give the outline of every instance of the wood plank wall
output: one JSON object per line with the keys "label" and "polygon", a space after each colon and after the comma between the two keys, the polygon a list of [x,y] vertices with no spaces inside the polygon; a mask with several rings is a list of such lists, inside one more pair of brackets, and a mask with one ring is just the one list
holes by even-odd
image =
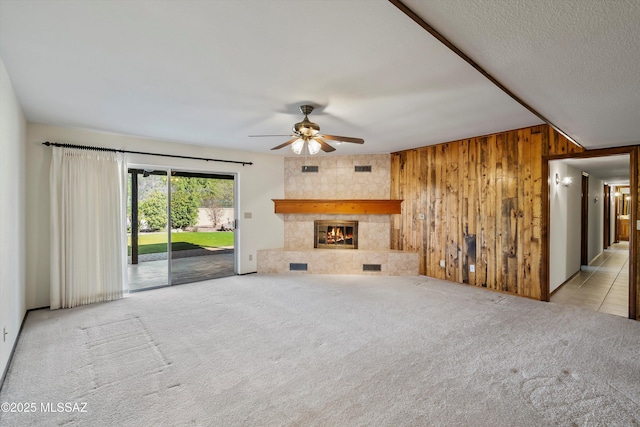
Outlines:
{"label": "wood plank wall", "polygon": [[[542,191],[543,178],[542,159],[543,155],[579,152],[583,150],[546,125],[532,127],[435,145],[391,154],[391,199],[404,199],[401,215],[392,215],[391,232],[391,249],[419,251],[420,257],[420,274],[536,299],[544,298],[541,288],[542,272],[542,233],[544,217]],[[444,267],[439,266],[444,259]]]}

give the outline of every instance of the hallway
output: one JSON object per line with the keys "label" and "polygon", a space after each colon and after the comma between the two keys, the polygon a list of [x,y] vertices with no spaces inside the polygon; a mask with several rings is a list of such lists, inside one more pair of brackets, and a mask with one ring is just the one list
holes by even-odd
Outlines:
{"label": "hallway", "polygon": [[580,272],[551,296],[550,301],[556,303],[578,306],[600,312],[628,317],[629,293],[629,243],[624,241],[612,245],[607,249],[588,266],[583,266]]}

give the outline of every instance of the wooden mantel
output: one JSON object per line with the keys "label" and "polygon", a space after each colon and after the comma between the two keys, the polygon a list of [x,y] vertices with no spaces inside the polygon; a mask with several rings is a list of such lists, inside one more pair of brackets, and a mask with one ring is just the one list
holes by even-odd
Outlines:
{"label": "wooden mantel", "polygon": [[272,199],[275,205],[275,213],[280,214],[290,213],[293,214],[400,214],[402,200],[358,199]]}

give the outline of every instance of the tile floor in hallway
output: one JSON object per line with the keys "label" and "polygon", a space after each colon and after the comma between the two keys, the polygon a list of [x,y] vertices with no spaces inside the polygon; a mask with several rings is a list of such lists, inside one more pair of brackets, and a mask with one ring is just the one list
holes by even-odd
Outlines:
{"label": "tile floor in hallway", "polygon": [[621,242],[612,245],[598,257],[588,266],[583,266],[581,271],[551,296],[551,302],[574,305],[606,313],[628,317],[629,295],[629,242]]}

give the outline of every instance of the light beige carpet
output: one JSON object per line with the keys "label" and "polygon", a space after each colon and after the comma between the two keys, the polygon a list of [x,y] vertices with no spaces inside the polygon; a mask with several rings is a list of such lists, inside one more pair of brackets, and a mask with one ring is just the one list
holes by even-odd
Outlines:
{"label": "light beige carpet", "polygon": [[35,403],[34,413],[2,412],[0,418],[1,426],[191,426],[276,426],[280,425],[349,426],[447,426],[640,425],[640,322],[551,303],[543,303],[421,277],[395,278],[364,276],[251,276],[233,277],[139,293],[119,301],[56,311],[41,310],[29,313],[10,370],[0,394],[0,402]]}

